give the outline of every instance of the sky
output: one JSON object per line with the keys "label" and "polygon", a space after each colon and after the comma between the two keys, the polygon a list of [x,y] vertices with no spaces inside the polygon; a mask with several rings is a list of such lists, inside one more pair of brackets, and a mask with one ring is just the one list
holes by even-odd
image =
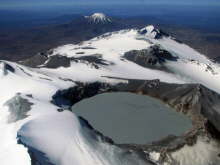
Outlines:
{"label": "sky", "polygon": [[180,5],[206,5],[211,6],[220,5],[220,0],[186,0],[182,1],[178,0],[0,0],[0,7],[26,7],[31,6],[29,7],[38,6],[57,6],[62,5],[60,6],[71,5],[77,5],[75,4],[82,5],[95,5],[99,4],[103,5],[116,4],[161,4],[166,4],[173,5],[171,4]]}

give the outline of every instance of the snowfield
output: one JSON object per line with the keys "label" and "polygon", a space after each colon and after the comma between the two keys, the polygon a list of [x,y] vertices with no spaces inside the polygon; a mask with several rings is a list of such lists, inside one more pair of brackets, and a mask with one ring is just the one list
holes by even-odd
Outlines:
{"label": "snowfield", "polygon": [[[101,56],[101,58],[114,64],[115,65],[105,66],[98,70],[94,68],[89,67],[85,64],[77,63],[72,63],[71,67],[69,68],[48,69],[41,68],[53,74],[60,73],[60,76],[67,74],[68,78],[72,78],[76,80],[80,81],[80,77],[84,79],[81,81],[86,81],[84,74],[88,81],[97,80],[103,79],[103,76],[126,78],[135,79],[146,79],[150,80],[155,79],[160,79],[161,81],[173,83],[185,83],[187,80],[183,80],[178,76],[174,75],[161,71],[144,68],[132,62],[126,60],[122,60],[124,53],[133,50],[140,50],[149,48],[152,44],[144,40],[140,40],[137,38],[138,34],[137,30],[123,30],[121,31],[112,33],[108,33],[104,35],[82,43],[78,45],[66,45],[56,48],[51,56],[58,55],[69,57],[77,57],[97,55]],[[81,52],[82,54],[77,54]],[[191,82],[189,80],[186,82]]]}
{"label": "snowfield", "polygon": [[[97,55],[101,56],[101,58],[114,64],[115,65],[105,66],[98,70],[94,68],[89,68],[84,64],[73,63],[72,65],[74,72],[73,79],[76,79],[80,81],[80,77],[84,77],[82,73],[87,73],[88,80],[92,81],[93,79],[98,80],[103,76],[117,77],[135,79],[146,79],[150,80],[155,79],[159,79],[164,82],[173,83],[200,83],[207,87],[220,93],[220,86],[218,85],[220,80],[220,69],[219,64],[214,63],[204,55],[201,54],[195,50],[184,44],[176,41],[170,37],[164,37],[160,39],[155,39],[157,30],[154,31],[154,27],[150,25],[140,31],[147,30],[147,34],[140,34],[138,30],[130,29],[132,30],[124,30],[112,33],[108,33],[77,45],[64,45],[53,50],[53,54],[50,56],[59,55],[69,57],[79,57]],[[132,62],[123,59],[123,54],[131,50],[139,50],[146,49],[155,44],[159,45],[166,50],[172,53],[172,55],[179,58],[177,62],[167,61],[164,65],[174,74],[158,70],[154,70],[142,67]],[[64,69],[59,68],[55,70],[46,70],[50,72],[58,73],[60,70],[71,77],[70,68]],[[88,75],[92,75],[90,79]],[[85,78],[82,80],[85,81]]]}
{"label": "snowfield", "polygon": [[[94,67],[91,63],[78,61],[79,62],[72,61],[70,67],[46,68],[42,66],[38,68],[30,68],[12,62],[4,61],[0,62],[0,146],[0,165],[30,165],[31,161],[28,150],[25,146],[31,147],[45,155],[49,162],[55,165],[140,165],[147,164],[132,152],[128,154],[120,148],[105,142],[97,135],[89,129],[85,125],[76,115],[69,111],[65,110],[60,113],[58,107],[51,103],[52,97],[58,90],[66,89],[75,86],[75,81],[86,82],[93,82],[98,81],[112,83],[127,82],[124,80],[106,78],[108,77],[115,77],[127,79],[142,79],[147,80],[160,79],[162,82],[183,84],[188,83],[200,83],[213,90],[220,93],[220,67],[204,56],[186,45],[177,42],[170,37],[164,37],[160,39],[155,39],[156,32],[152,25],[143,29],[148,32],[145,34],[140,34],[138,29],[124,30],[103,35],[76,45],[69,44],[55,48],[49,58],[57,55],[72,58],[76,58],[88,56],[97,56],[107,62],[107,66],[98,64],[99,68]],[[174,56],[178,57],[178,61],[167,61],[164,65],[169,71],[160,70],[143,67],[133,62],[126,60],[123,56],[127,51],[147,49],[154,44],[158,44],[165,49],[171,52]],[[173,159],[180,161],[180,165],[191,165],[187,160],[186,156],[186,151],[194,156],[198,156],[195,150],[187,146],[172,155]],[[26,109],[18,104],[12,108],[7,103],[10,99],[22,98],[31,104],[30,109]],[[208,144],[202,141],[198,141],[195,148],[202,152],[204,148],[216,151],[216,144]],[[203,158],[198,158],[193,165],[208,165],[201,162],[209,163],[212,152],[203,152]],[[12,112],[17,114],[20,113],[25,116],[13,122],[8,122]],[[103,15],[94,15],[94,21],[104,20]],[[151,153],[152,159],[158,159],[158,153]],[[23,143],[18,145],[17,137]]]}

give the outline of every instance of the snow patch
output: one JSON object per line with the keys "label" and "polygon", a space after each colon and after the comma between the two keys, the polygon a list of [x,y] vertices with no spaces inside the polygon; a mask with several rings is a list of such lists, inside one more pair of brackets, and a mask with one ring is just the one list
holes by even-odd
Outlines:
{"label": "snow patch", "polygon": [[150,159],[154,162],[158,162],[160,158],[160,153],[156,152],[150,152],[149,155]]}
{"label": "snow patch", "polygon": [[[195,145],[191,146],[186,145],[181,149],[177,151],[170,154],[172,162],[173,160],[175,164],[182,165],[215,165],[220,164],[220,158],[218,155],[220,152],[220,143],[214,140],[207,140],[203,138],[198,138],[198,139]],[[171,165],[171,163],[167,162],[168,165]]]}
{"label": "snow patch", "polygon": [[150,26],[146,26],[146,27],[141,29],[140,32],[140,34],[144,35],[150,38],[155,39],[157,35],[159,32],[160,31],[153,26],[154,25],[148,25]]}
{"label": "snow patch", "polygon": [[172,62],[166,63],[166,66],[176,74],[189,79],[193,82],[201,84],[219,93],[220,93],[220,88],[219,84],[220,80],[220,68],[214,64],[208,64],[196,61],[186,60],[179,60],[176,62]]}

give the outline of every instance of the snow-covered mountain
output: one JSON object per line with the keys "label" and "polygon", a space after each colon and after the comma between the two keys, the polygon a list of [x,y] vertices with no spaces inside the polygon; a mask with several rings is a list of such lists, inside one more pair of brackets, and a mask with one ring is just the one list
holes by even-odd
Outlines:
{"label": "snow-covered mountain", "polygon": [[112,21],[111,18],[107,17],[105,14],[101,13],[95,13],[90,16],[85,16],[86,20],[87,18],[89,22],[92,23],[99,24],[100,23],[104,24],[113,22]]}
{"label": "snow-covered mountain", "polygon": [[[178,42],[173,38],[150,25],[142,29],[129,29],[106,33],[79,44],[68,44],[50,50],[44,55],[40,54],[19,64],[7,61],[1,61],[0,68],[0,128],[1,132],[0,139],[0,162],[4,165],[28,165],[32,164],[49,165],[68,165],[72,164],[79,165],[146,165],[150,164],[171,165],[216,165],[220,163],[219,155],[220,151],[219,147],[220,115],[219,107],[220,81],[220,66],[186,45]],[[126,91],[156,97],[176,110],[185,114],[193,121],[193,129],[181,137],[176,137],[147,146],[129,145],[122,146],[115,144],[112,140],[98,132],[83,119],[78,117],[68,109],[71,105],[85,98],[109,91]],[[98,14],[88,17],[96,23],[100,21],[111,22],[105,16]]]}
{"label": "snow-covered mountain", "polygon": [[[44,60],[38,60],[40,63],[33,65],[31,64],[35,63],[36,59],[29,59],[23,63],[35,67],[40,66],[41,70],[45,70],[54,74],[59,74],[57,71],[62,70],[60,77],[64,76],[63,72],[68,76],[64,78],[69,78],[73,75],[72,79],[79,81],[87,81],[98,80],[107,81],[103,76],[136,79],[145,79],[150,80],[155,79],[159,79],[164,82],[175,83],[200,83],[209,88],[218,92],[220,92],[220,88],[217,82],[220,78],[219,71],[219,65],[213,62],[203,55],[186,45],[178,42],[170,36],[164,33],[150,25],[142,29],[130,29],[107,33],[87,41],[75,45],[71,44],[61,46],[49,51],[47,57],[39,55],[37,59],[44,58]],[[161,58],[165,61],[162,63],[151,64],[151,61],[156,58]],[[85,75],[86,79],[81,80],[83,75],[77,73],[83,70],[89,73]],[[166,49],[166,53],[171,57],[166,59],[164,52],[160,53],[160,52]],[[75,70],[75,74],[67,74],[71,69]],[[130,61],[127,55],[128,53],[134,59]],[[137,60],[138,58],[143,64],[141,67]],[[154,51],[149,51],[154,50],[156,46],[158,50]],[[79,66],[82,70],[78,71]],[[136,52],[130,52],[134,50]],[[149,50],[148,52],[143,50]],[[164,69],[160,69],[162,66]]]}

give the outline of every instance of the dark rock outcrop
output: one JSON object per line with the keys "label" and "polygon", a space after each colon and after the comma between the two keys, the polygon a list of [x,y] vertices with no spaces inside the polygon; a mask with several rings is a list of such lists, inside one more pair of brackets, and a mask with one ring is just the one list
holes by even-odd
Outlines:
{"label": "dark rock outcrop", "polygon": [[73,62],[77,63],[79,62],[84,63],[88,63],[95,67],[97,70],[99,67],[99,65],[103,65],[105,66],[110,64],[113,65],[113,63],[107,61],[102,59],[101,56],[103,55],[99,54],[95,54],[91,55],[85,55],[81,57],[69,57],[58,55],[50,56],[50,57],[39,55],[37,55],[31,58],[21,62],[20,63],[26,66],[38,68],[36,67],[43,67],[55,69],[61,67],[70,67],[72,61]]}
{"label": "dark rock outcrop", "polygon": [[125,53],[124,56],[126,59],[144,67],[155,69],[163,69],[164,71],[165,67],[163,65],[167,60],[171,61],[175,61],[179,58],[173,56],[171,53],[166,50],[162,49],[159,45],[154,45],[147,49],[139,50],[133,50]]}
{"label": "dark rock outcrop", "polygon": [[32,67],[36,67],[44,64],[48,59],[47,54],[45,53],[40,53],[27,59],[23,61],[20,61],[19,63],[26,66]]}
{"label": "dark rock outcrop", "polygon": [[7,63],[3,61],[0,61],[1,68],[0,68],[2,71],[2,73],[3,75],[7,75],[9,72],[14,73],[15,71],[15,70],[12,66]]}

